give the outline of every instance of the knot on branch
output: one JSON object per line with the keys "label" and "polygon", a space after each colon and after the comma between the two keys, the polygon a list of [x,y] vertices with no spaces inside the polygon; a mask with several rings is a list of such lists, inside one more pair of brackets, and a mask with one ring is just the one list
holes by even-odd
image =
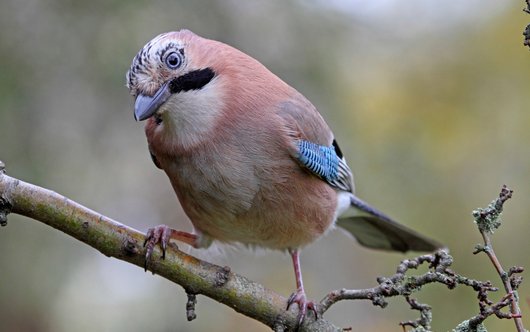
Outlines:
{"label": "knot on branch", "polygon": [[134,256],[139,254],[138,245],[137,241],[133,238],[129,236],[128,235],[125,239],[123,244],[123,248],[125,255],[130,256]]}
{"label": "knot on branch", "polygon": [[221,287],[227,283],[225,282],[228,282],[230,275],[231,270],[229,266],[224,266],[216,271],[214,285],[217,287]]}
{"label": "knot on branch", "polygon": [[511,285],[513,290],[517,290],[523,280],[523,276],[518,275],[524,272],[524,268],[519,266],[515,266],[510,268],[507,274]]}

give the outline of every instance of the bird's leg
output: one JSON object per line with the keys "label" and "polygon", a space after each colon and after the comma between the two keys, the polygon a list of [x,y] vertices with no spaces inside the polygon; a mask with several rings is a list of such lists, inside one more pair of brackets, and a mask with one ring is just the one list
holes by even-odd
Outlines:
{"label": "bird's leg", "polygon": [[153,251],[156,244],[160,244],[162,251],[162,259],[164,259],[168,242],[172,239],[188,244],[194,247],[197,247],[197,235],[186,232],[175,230],[165,225],[159,225],[152,228],[148,229],[144,243],[144,247],[146,247],[145,266],[146,271]]}
{"label": "bird's leg", "polygon": [[303,284],[302,275],[300,265],[300,255],[299,251],[295,249],[296,250],[289,250],[292,257],[296,280],[297,289],[289,298],[287,304],[287,310],[293,303],[297,303],[299,308],[298,325],[300,326],[303,322],[308,309],[314,312],[316,318],[318,319],[318,314],[316,310],[315,305],[312,301],[308,301],[305,292]]}

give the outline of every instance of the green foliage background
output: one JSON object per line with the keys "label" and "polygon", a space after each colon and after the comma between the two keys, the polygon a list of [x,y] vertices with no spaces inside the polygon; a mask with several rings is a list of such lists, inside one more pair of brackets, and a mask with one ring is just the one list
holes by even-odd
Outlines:
{"label": "green foliage background", "polygon": [[[0,4],[0,159],[6,163],[10,175],[54,190],[103,213],[142,230],[163,222],[181,229],[191,229],[164,174],[150,163],[141,123],[133,121],[132,100],[124,85],[124,75],[135,53],[156,34],[186,27],[205,37],[221,40],[249,53],[311,99],[332,126],[356,176],[358,195],[410,226],[447,244],[455,258],[455,270],[470,277],[499,281],[485,256],[472,256],[473,246],[481,240],[470,215],[473,208],[488,205],[505,182],[516,192],[506,206],[503,227],[493,236],[497,252],[505,265],[523,265],[529,269],[530,125],[530,53],[522,45],[522,32],[530,17],[522,12],[524,1],[433,1],[427,0],[313,1],[145,1],[3,0]],[[92,249],[37,222],[12,215],[6,228],[0,229],[0,331],[268,331],[264,327],[204,297],[199,297],[198,320],[188,324],[185,317],[185,293],[178,287],[124,263],[104,257]],[[337,230],[303,251],[302,264],[308,296],[320,300],[330,289],[372,287],[377,276],[392,274],[402,255],[368,251]],[[293,272],[288,256],[274,251],[263,254],[228,249],[223,252],[192,252],[219,264],[231,265],[233,270],[288,296],[295,287]],[[398,321],[417,317],[402,300],[393,300],[387,309],[374,308],[368,302],[342,302],[325,315],[335,323],[364,331],[399,331]],[[449,291],[438,285],[423,290],[419,299],[434,306],[434,330],[446,331],[478,311],[474,293],[463,288]],[[530,326],[528,303],[530,283],[525,282],[520,291],[525,325]],[[492,331],[514,329],[511,321],[488,320],[486,326]]]}

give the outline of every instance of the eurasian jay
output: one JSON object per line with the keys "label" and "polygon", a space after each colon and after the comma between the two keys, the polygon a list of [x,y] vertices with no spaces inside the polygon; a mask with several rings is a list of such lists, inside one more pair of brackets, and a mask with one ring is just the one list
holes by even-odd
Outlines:
{"label": "eurasian jay", "polygon": [[187,30],[162,34],[149,41],[134,58],[126,76],[128,89],[135,98],[134,114],[137,121],[147,120],[145,127],[149,151],[156,166],[165,171],[185,212],[194,226],[194,233],[181,232],[162,225],[148,230],[146,261],[150,258],[154,246],[159,243],[164,252],[169,239],[182,241],[196,248],[207,248],[214,240],[226,243],[241,243],[251,247],[263,247],[290,252],[293,261],[297,288],[288,300],[287,309],[295,302],[299,307],[299,324],[303,320],[308,309],[316,312],[313,302],[307,300],[302,280],[299,255],[301,249],[319,238],[336,225],[348,230],[360,244],[371,248],[402,251],[433,251],[441,245],[394,221],[355,196],[352,174],[331,130],[313,105],[301,94],[272,73],[254,58],[224,43],[203,38]]}

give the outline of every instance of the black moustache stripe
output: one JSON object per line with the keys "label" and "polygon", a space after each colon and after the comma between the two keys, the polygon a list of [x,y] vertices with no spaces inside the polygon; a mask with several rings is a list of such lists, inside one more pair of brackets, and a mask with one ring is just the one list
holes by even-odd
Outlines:
{"label": "black moustache stripe", "polygon": [[198,90],[202,88],[210,82],[215,76],[215,72],[210,68],[203,69],[195,70],[175,78],[169,83],[169,89],[172,94],[193,90]]}

